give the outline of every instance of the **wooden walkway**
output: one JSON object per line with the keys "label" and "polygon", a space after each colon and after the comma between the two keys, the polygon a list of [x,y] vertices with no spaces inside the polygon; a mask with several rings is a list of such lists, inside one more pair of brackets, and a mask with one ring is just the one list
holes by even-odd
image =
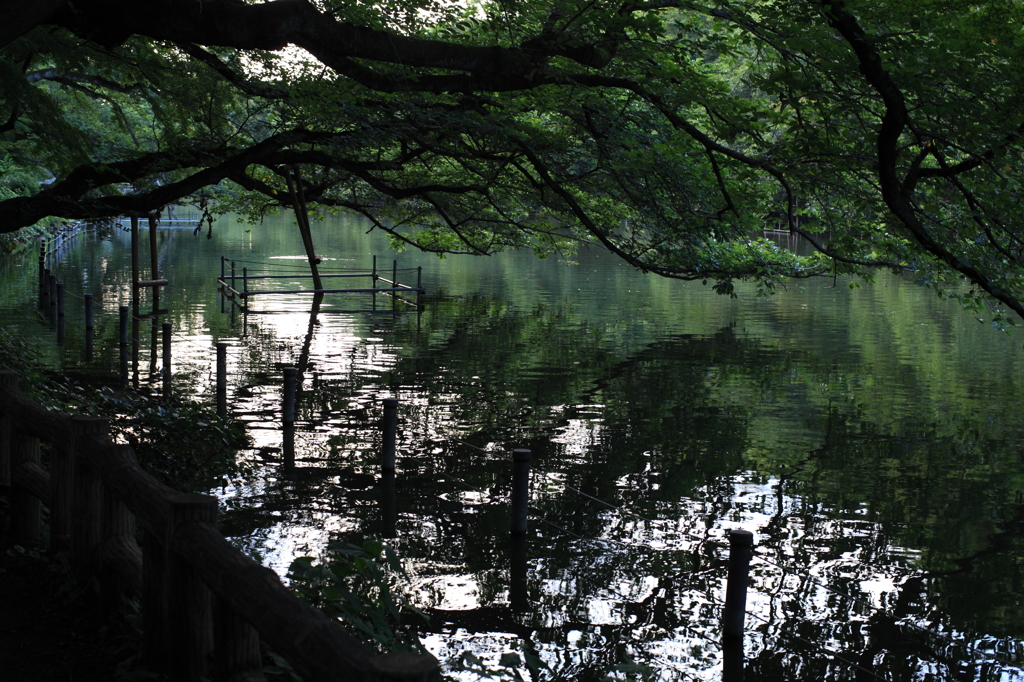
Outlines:
{"label": "wooden walkway", "polygon": [[[438,661],[429,654],[375,654],[342,627],[293,594],[274,573],[236,550],[216,528],[218,502],[212,496],[180,493],[164,485],[141,468],[131,447],[111,442],[106,419],[51,413],[18,391],[18,375],[13,371],[0,369],[0,483],[11,485],[12,536],[29,547],[42,541],[42,505],[49,507],[50,552],[69,551],[72,570],[79,584],[99,583],[101,607],[110,611],[127,591],[140,599],[144,622],[144,657],[148,669],[166,673],[177,682],[200,682],[205,679],[258,682],[263,680],[260,639],[291,664],[307,682],[440,680]],[[40,443],[50,444],[49,472],[41,466]]]}

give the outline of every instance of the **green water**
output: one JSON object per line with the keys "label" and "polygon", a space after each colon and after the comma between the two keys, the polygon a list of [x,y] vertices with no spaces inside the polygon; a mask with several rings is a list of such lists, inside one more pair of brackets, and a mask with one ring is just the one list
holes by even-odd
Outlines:
{"label": "green water", "polygon": [[[229,342],[229,403],[253,435],[255,475],[210,492],[222,499],[224,532],[282,573],[294,556],[319,554],[329,540],[385,537],[410,571],[409,595],[433,617],[420,636],[456,679],[477,679],[454,664],[468,650],[494,666],[503,652],[535,653],[548,668],[520,673],[527,679],[625,679],[634,665],[648,666],[649,680],[721,678],[720,622],[727,529],[750,529],[757,543],[748,598],[746,679],[1022,680],[1018,642],[1024,635],[1023,379],[1021,334],[1001,334],[910,282],[886,275],[858,290],[842,279],[803,282],[766,299],[742,285],[735,300],[714,295],[708,287],[645,276],[598,252],[580,253],[575,266],[518,253],[483,259],[398,254],[399,280],[414,285],[418,266],[429,297],[422,312],[391,313],[391,301],[363,294],[330,295],[312,315],[310,295],[256,295],[249,316],[230,312],[215,289],[223,255],[251,274],[303,273],[301,240],[286,218],[273,218],[256,227],[221,219],[208,238],[187,228],[158,230],[159,273],[171,281],[160,300],[174,329],[175,388],[211,400],[214,343]],[[72,294],[94,293],[99,305],[95,361],[84,362],[81,301],[68,298],[67,344],[60,349],[34,309],[36,254],[0,260],[0,319],[37,337],[49,363],[82,372],[117,373],[117,306],[130,304],[130,259],[124,232],[102,238],[84,237],[54,267]],[[374,254],[389,278],[394,257],[384,238],[356,219],[332,217],[313,227],[325,271],[369,272]],[[510,451],[517,446],[533,451],[530,530],[523,548],[509,542]],[[280,468],[281,371],[290,364],[303,368],[294,477]],[[400,398],[399,464],[392,509],[378,476],[380,399]],[[148,321],[143,321],[133,381],[158,387],[159,360]],[[251,280],[250,288],[309,288],[297,280]]]}

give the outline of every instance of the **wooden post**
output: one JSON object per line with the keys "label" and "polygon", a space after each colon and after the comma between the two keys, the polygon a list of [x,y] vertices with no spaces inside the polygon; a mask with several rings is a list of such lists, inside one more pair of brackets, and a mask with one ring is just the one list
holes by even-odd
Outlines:
{"label": "wooden post", "polygon": [[217,413],[219,417],[224,418],[227,416],[227,406],[226,401],[227,385],[227,373],[226,364],[227,342],[218,342],[216,345],[216,395]]}
{"label": "wooden post", "polygon": [[146,667],[154,671],[162,671],[166,663],[166,638],[169,637],[167,618],[168,609],[165,584],[169,570],[169,548],[165,543],[165,538],[147,528],[143,534],[142,550],[143,562],[143,592],[141,596],[143,620],[143,656]]}
{"label": "wooden post", "polygon": [[40,245],[38,265],[38,286],[40,298],[39,299],[39,303],[40,307],[43,307],[43,301],[45,297],[45,290],[47,285],[47,281],[46,277],[48,273],[45,267],[46,253],[46,249],[45,240],[40,240]]}
{"label": "wooden post", "polygon": [[743,682],[744,678],[744,669],[745,665],[744,656],[743,642],[741,638],[736,638],[723,636],[722,647],[723,666],[722,669],[722,682]]}
{"label": "wooden post", "polygon": [[397,260],[393,260],[392,282],[391,286],[392,292],[392,307],[393,313],[397,308],[397,291],[398,287],[397,278]]}
{"label": "wooden post", "polygon": [[61,552],[70,549],[73,530],[74,506],[76,472],[75,467],[76,452],[74,444],[78,434],[77,428],[73,428],[70,440],[61,447],[55,448],[51,461],[50,482],[50,542],[52,551]]}
{"label": "wooden post", "polygon": [[[10,486],[12,482],[12,450],[13,422],[7,417],[0,414],[0,485]],[[18,390],[19,376],[17,371],[6,369],[0,369],[0,391],[14,391]]]}
{"label": "wooden post", "polygon": [[163,394],[165,397],[170,396],[171,392],[171,339],[172,323],[165,321],[162,325],[162,355],[163,367],[162,371],[163,379]]}
{"label": "wooden post", "polygon": [[41,285],[40,298],[40,309],[43,315],[48,315],[49,311],[50,291],[49,287],[50,271],[49,269],[45,269]]}
{"label": "wooden post", "polygon": [[[136,533],[136,524],[134,516],[123,502],[104,487],[102,503],[102,542],[103,556],[117,557],[131,552],[140,567],[142,563],[135,537]],[[122,596],[128,591],[126,582],[116,570],[106,567],[99,570],[100,601],[101,611],[108,616],[116,615],[122,604]],[[142,576],[138,575],[138,580],[142,581]]]}
{"label": "wooden post", "polygon": [[367,679],[370,682],[441,682],[439,662],[432,654],[419,654],[407,652],[377,655],[369,660]]}
{"label": "wooden post", "polygon": [[65,326],[66,322],[65,313],[65,284],[62,282],[57,282],[57,324],[56,341],[58,346],[63,346],[65,341]]}
{"label": "wooden post", "polygon": [[220,263],[221,269],[220,278],[223,286],[225,276],[225,265],[226,257],[220,256]]}
{"label": "wooden post", "polygon": [[248,313],[248,291],[249,289],[247,271],[247,267],[243,267],[243,292],[242,301],[244,306],[244,310]]}
{"label": "wooden post", "polygon": [[[151,265],[151,280],[159,280],[158,267],[157,225],[157,218],[155,213],[150,213],[148,216]],[[160,290],[158,285],[152,286],[152,296],[154,311],[159,309]]]}
{"label": "wooden post", "polygon": [[120,372],[122,380],[126,385],[128,382],[128,358],[129,354],[128,347],[129,336],[128,325],[128,317],[129,311],[128,306],[119,306],[119,338],[120,360]]}
{"label": "wooden post", "polygon": [[[236,271],[235,262],[231,260],[231,289],[236,291]],[[232,299],[234,298],[234,294],[232,292]]]}
{"label": "wooden post", "polygon": [[[372,279],[372,288],[376,291],[377,285],[377,257],[376,255],[373,256],[372,273],[371,272]],[[376,305],[377,301],[375,292],[372,295],[372,306],[373,310],[376,310]]]}
{"label": "wooden post", "polygon": [[422,287],[422,266],[417,266],[417,307],[418,309],[422,308],[422,296],[423,292]]}
{"label": "wooden post", "polygon": [[49,277],[49,323],[52,325],[56,325],[57,317],[57,281],[56,276],[51,273]]}
{"label": "wooden post", "polygon": [[512,506],[511,517],[511,534],[516,535],[526,534],[529,502],[530,467],[532,455],[530,449],[513,449],[513,477],[511,499]]}
{"label": "wooden post", "polygon": [[510,538],[509,567],[509,591],[510,605],[514,615],[521,616],[529,613],[529,603],[527,581],[528,564],[527,559],[527,539],[525,534],[512,534]]}
{"label": "wooden post", "polygon": [[70,469],[74,480],[71,502],[65,509],[72,510],[71,536],[72,564],[78,584],[85,587],[94,576],[99,575],[102,564],[100,552],[102,544],[103,512],[103,488],[101,478],[76,455],[77,440],[87,434],[103,437],[108,433],[108,419],[85,416],[73,416],[72,421],[74,429],[71,441],[67,446],[65,455],[71,463]]}
{"label": "wooden post", "polygon": [[[41,521],[42,501],[27,491],[12,485],[11,497],[12,529],[16,541],[29,545],[39,545],[41,540]],[[22,432],[15,426],[11,438],[11,460],[12,478],[15,471],[23,462],[39,466],[41,461],[40,455],[39,440]]]}
{"label": "wooden post", "polygon": [[723,636],[727,638],[742,639],[744,631],[745,608],[749,569],[749,564],[753,551],[753,536],[751,532],[732,528],[729,535],[730,546],[726,594],[723,616]]}
{"label": "wooden post", "polygon": [[85,314],[86,336],[85,359],[88,363],[93,360],[94,352],[94,321],[93,298],[93,294],[84,294],[84,300]]}
{"label": "wooden post", "polygon": [[283,429],[283,444],[282,451],[285,471],[293,470],[295,465],[294,438],[296,412],[296,387],[298,370],[294,367],[284,367],[284,374],[282,423]]}
{"label": "wooden post", "polygon": [[[140,279],[139,246],[139,225],[138,216],[134,215],[131,218],[131,245],[132,279],[132,292],[133,298],[138,298],[138,290],[137,283]],[[133,311],[137,314],[137,310]]]}
{"label": "wooden post", "polygon": [[140,314],[140,290],[138,286],[140,279],[139,237],[138,216],[134,215],[131,218],[132,293],[132,307],[131,311],[132,323],[132,331],[131,335],[132,345],[131,353],[132,361],[132,371],[135,387],[138,388],[138,360],[140,344],[140,328],[139,324]]}
{"label": "wooden post", "polygon": [[[207,659],[213,648],[213,626],[211,593],[201,578],[188,562],[168,549],[169,574],[166,581],[167,591],[168,621],[166,657],[170,679],[183,682],[200,682],[207,672]],[[180,494],[172,497],[169,522],[163,542],[166,549],[174,546],[174,535],[179,527],[187,523],[204,522],[215,526],[217,514],[217,500],[207,495]]]}
{"label": "wooden post", "polygon": [[398,399],[386,397],[383,401],[383,411],[382,428],[383,432],[381,456],[381,466],[384,471],[394,471],[396,467],[397,414]]}
{"label": "wooden post", "polygon": [[214,646],[214,669],[215,679],[233,682],[266,682],[263,667],[258,633],[250,624],[239,616],[226,601],[214,596],[213,610]]}
{"label": "wooden post", "polygon": [[396,475],[394,469],[383,469],[381,477],[381,510],[382,536],[386,538],[397,538],[397,508]]}

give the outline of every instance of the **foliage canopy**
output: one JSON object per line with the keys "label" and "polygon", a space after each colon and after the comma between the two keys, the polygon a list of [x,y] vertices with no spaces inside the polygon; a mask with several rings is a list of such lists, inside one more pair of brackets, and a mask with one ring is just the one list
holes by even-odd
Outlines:
{"label": "foliage canopy", "polygon": [[[770,289],[788,278],[889,269],[908,272],[976,309],[992,305],[997,323],[1007,308],[1024,317],[1022,169],[1024,6],[1016,0],[982,2],[882,0],[778,2],[771,0],[523,1],[367,0],[156,0],[146,3],[106,0],[23,2],[0,2],[2,58],[0,62],[0,230],[13,230],[47,217],[94,218],[147,212],[216,184],[234,189],[221,207],[259,213],[287,202],[286,169],[302,166],[304,196],[314,204],[361,212],[400,242],[437,252],[485,253],[527,246],[544,255],[595,242],[645,271],[685,279],[710,279],[726,294],[735,279],[754,279]],[[766,223],[777,223],[814,244],[811,255],[797,256],[760,237]]]}

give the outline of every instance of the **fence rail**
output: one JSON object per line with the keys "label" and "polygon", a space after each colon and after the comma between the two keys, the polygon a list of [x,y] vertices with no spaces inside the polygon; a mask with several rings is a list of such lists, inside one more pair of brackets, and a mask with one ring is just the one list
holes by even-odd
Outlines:
{"label": "fence rail", "polygon": [[[290,592],[273,571],[253,561],[233,547],[216,528],[217,502],[212,496],[180,493],[162,483],[140,467],[132,447],[111,442],[106,419],[51,413],[18,390],[18,374],[0,369],[0,482],[12,486],[12,532],[23,542],[38,543],[41,537],[41,505],[49,506],[51,549],[70,549],[72,567],[79,581],[99,580],[102,605],[116,605],[125,591],[140,597],[144,623],[144,655],[148,666],[183,682],[198,682],[204,677],[235,682],[264,680],[259,639],[289,662],[307,682],[366,680],[375,682],[440,680],[438,661],[431,654],[376,654],[336,623]],[[50,444],[50,471],[45,471],[40,462],[40,443]]]}

